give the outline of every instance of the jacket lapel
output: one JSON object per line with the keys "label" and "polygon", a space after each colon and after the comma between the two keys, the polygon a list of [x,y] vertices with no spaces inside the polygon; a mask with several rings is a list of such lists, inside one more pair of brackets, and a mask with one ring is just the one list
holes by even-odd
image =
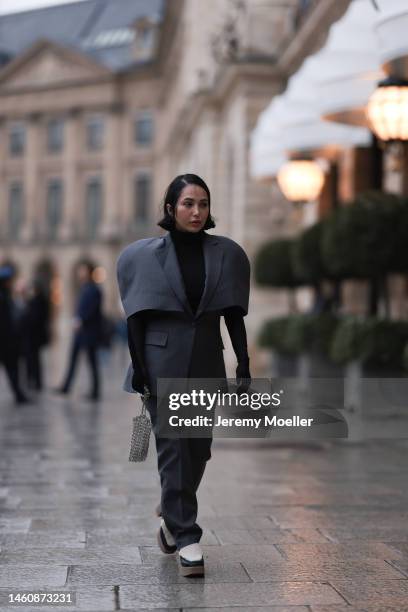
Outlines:
{"label": "jacket lapel", "polygon": [[203,242],[203,246],[206,274],[205,285],[198,309],[195,315],[192,311],[185,292],[184,285],[177,257],[177,254],[169,233],[166,233],[163,237],[155,252],[168,283],[182,305],[185,311],[189,313],[191,317],[196,318],[203,312],[211,297],[218,282],[222,266],[222,260],[223,252],[219,242],[216,237],[206,234]]}
{"label": "jacket lapel", "polygon": [[197,317],[204,311],[212,296],[217,285],[221,273],[223,258],[223,252],[220,243],[216,237],[206,234],[203,245],[205,264],[206,274],[205,285],[201,299],[195,315]]}

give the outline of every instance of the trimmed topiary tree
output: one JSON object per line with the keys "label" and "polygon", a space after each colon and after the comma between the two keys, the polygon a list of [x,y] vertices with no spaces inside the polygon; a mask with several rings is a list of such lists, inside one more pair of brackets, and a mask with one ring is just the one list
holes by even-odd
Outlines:
{"label": "trimmed topiary tree", "polygon": [[320,221],[303,231],[294,242],[293,247],[291,252],[294,275],[307,285],[317,285],[325,278],[329,278],[330,274],[325,265],[322,256],[321,245],[324,223],[324,221]]}
{"label": "trimmed topiary tree", "polygon": [[391,368],[399,371],[404,363],[404,352],[408,339],[408,322],[402,321],[391,321],[373,317],[363,320],[350,316],[343,319],[337,327],[330,350],[330,355],[334,362],[345,364],[355,360],[360,360],[364,365],[379,368]]}
{"label": "trimmed topiary tree", "polygon": [[293,246],[293,240],[289,239],[279,239],[264,244],[259,250],[255,258],[254,267],[254,274],[256,282],[260,285],[281,288],[292,288],[299,286],[300,282],[295,275],[293,268],[291,251]]}
{"label": "trimmed topiary tree", "polygon": [[[402,245],[403,239],[398,237],[404,233],[400,226],[403,214],[406,214],[403,200],[398,196],[373,191],[360,194],[354,203],[336,210],[327,221],[323,229],[322,238],[322,255],[325,266],[334,277],[340,280],[349,279],[366,279],[370,281],[371,290],[369,312],[372,316],[377,313],[379,295],[385,292],[385,278],[388,273],[399,266],[403,266],[402,259],[408,261],[407,255],[402,255],[403,249]],[[396,245],[396,235],[398,239],[398,249]]]}
{"label": "trimmed topiary tree", "polygon": [[298,355],[304,352],[316,352],[328,356],[332,340],[338,321],[337,317],[328,313],[319,315],[303,314],[299,313],[285,317],[281,317],[267,321],[262,328],[258,340],[260,346],[267,348],[272,348],[278,352],[290,355]]}

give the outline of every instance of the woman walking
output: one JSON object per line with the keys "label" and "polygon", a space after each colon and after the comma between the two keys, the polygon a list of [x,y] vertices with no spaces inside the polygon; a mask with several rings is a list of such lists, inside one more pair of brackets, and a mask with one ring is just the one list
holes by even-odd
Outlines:
{"label": "woman walking", "polygon": [[166,555],[178,551],[181,573],[185,576],[201,576],[205,573],[203,555],[199,543],[203,531],[197,523],[197,491],[205,470],[206,463],[211,457],[212,438],[187,438],[169,439],[158,436],[157,417],[157,381],[161,378],[208,378],[225,380],[226,376],[219,319],[224,316],[238,364],[236,370],[237,382],[250,382],[249,361],[244,317],[248,311],[250,268],[247,256],[239,244],[226,237],[207,234],[206,230],[216,226],[210,212],[210,192],[205,182],[194,173],[176,176],[167,189],[163,206],[163,217],[158,225],[168,231],[164,236],[139,240],[126,247],[119,257],[117,270],[120,293],[127,319],[129,346],[132,363],[129,368],[124,387],[126,391],[143,393],[147,386],[151,395],[147,405],[155,436],[161,487],[161,502],[155,512],[162,518],[157,540],[161,549]]}

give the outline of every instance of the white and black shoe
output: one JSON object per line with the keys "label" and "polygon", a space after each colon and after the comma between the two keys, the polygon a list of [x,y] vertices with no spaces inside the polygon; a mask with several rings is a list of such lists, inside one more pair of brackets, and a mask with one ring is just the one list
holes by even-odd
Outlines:
{"label": "white and black shoe", "polygon": [[172,554],[176,552],[177,548],[175,541],[171,533],[168,529],[163,519],[161,519],[161,525],[159,530],[157,534],[157,539],[159,546],[163,553],[168,554]]}
{"label": "white and black shoe", "polygon": [[179,550],[180,570],[182,576],[189,577],[200,577],[204,576],[204,561],[201,548],[197,542],[184,547]]}

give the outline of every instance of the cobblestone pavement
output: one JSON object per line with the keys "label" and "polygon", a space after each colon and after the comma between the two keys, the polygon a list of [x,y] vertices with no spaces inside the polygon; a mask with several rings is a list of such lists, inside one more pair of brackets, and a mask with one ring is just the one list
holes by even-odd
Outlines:
{"label": "cobblestone pavement", "polygon": [[216,439],[199,495],[199,521],[205,531],[202,541],[206,564],[206,579],[187,579],[179,576],[176,556],[163,556],[156,544],[157,519],[153,510],[159,498],[159,483],[153,442],[146,464],[132,464],[127,461],[131,421],[137,405],[136,397],[123,393],[113,367],[105,367],[105,400],[96,406],[81,399],[84,380],[69,400],[44,393],[33,406],[14,407],[1,378],[0,397],[0,589],[1,611],[59,609],[55,606],[6,606],[9,591],[76,591],[76,605],[69,610],[197,610],[301,612],[408,611],[408,441],[290,443],[269,441]]}

